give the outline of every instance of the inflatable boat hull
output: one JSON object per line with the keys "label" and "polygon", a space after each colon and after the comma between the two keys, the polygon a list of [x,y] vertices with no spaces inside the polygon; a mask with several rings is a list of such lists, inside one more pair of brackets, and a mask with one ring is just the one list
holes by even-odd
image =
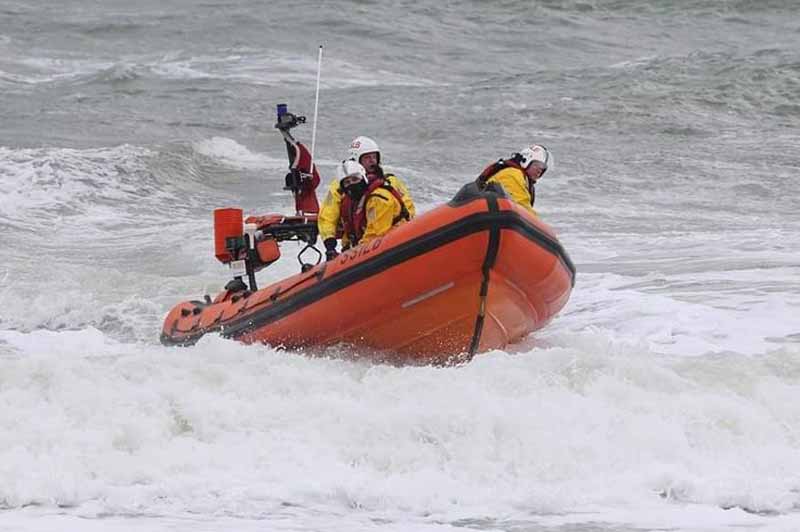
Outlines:
{"label": "inflatable boat hull", "polygon": [[501,194],[472,191],[467,186],[453,201],[398,227],[381,238],[342,253],[336,259],[246,295],[211,304],[194,301],[178,304],[166,317],[161,339],[167,345],[189,345],[213,331],[245,343],[262,342],[290,348],[350,344],[366,354],[399,363],[443,363],[465,360],[478,352],[503,348],[547,324],[566,303],[574,284],[575,268],[550,228]]}

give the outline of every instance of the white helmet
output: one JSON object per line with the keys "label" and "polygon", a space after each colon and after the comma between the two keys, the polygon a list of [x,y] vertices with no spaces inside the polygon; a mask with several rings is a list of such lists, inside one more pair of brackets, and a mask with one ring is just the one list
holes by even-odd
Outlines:
{"label": "white helmet", "polygon": [[362,155],[375,152],[378,158],[378,163],[380,163],[380,149],[376,142],[370,138],[365,136],[357,136],[351,143],[349,150],[350,158],[359,162]]}
{"label": "white helmet", "polygon": [[342,179],[353,176],[360,176],[366,183],[367,179],[366,170],[361,164],[356,161],[348,158],[338,165],[337,170],[338,179],[342,180]]}
{"label": "white helmet", "polygon": [[545,171],[551,164],[552,166],[553,159],[548,149],[541,145],[534,144],[521,150],[518,155],[519,163],[523,169],[527,169],[533,161],[543,163]]}

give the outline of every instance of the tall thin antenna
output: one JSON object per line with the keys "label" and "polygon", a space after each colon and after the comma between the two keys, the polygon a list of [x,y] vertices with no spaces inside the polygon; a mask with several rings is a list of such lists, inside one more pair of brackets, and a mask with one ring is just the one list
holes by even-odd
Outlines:
{"label": "tall thin antenna", "polygon": [[314,113],[312,132],[311,153],[311,158],[310,171],[313,175],[314,162],[315,143],[317,124],[319,99],[321,66],[323,49],[323,45],[319,46],[316,86]]}

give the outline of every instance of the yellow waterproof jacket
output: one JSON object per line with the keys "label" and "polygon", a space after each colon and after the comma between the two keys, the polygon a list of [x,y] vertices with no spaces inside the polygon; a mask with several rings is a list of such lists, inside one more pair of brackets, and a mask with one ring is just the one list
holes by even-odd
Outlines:
{"label": "yellow waterproof jacket", "polygon": [[[394,225],[398,225],[406,220],[402,217],[402,206],[396,197],[389,191],[384,188],[377,188],[367,197],[365,206],[366,212],[366,226],[364,233],[359,242],[360,244],[368,242],[387,233]],[[403,199],[407,196],[402,195]],[[408,216],[412,216],[410,212]]]}
{"label": "yellow waterproof jacket", "polygon": [[487,183],[499,183],[507,194],[518,204],[524,207],[538,217],[538,214],[531,204],[531,195],[528,186],[528,180],[523,170],[513,167],[507,167],[497,173],[487,180]]}
{"label": "yellow waterproof jacket", "polygon": [[[341,189],[339,180],[333,180],[331,183],[318,215],[318,226],[320,237],[323,241],[329,238],[336,238],[341,228],[340,222],[342,198],[343,193]],[[415,217],[415,206],[406,186],[398,177],[393,174],[386,174],[386,181],[400,193],[411,218]],[[348,243],[348,239],[346,235],[342,235],[342,245],[344,246]]]}

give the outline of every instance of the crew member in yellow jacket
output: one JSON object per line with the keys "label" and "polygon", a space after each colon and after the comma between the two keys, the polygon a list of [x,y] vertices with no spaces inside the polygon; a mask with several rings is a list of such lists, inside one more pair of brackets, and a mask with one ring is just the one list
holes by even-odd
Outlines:
{"label": "crew member in yellow jacket", "polygon": [[507,194],[518,204],[524,207],[537,216],[539,215],[534,208],[535,196],[535,185],[538,180],[552,164],[552,157],[548,149],[541,145],[532,145],[516,153],[509,159],[501,159],[485,168],[478,178],[477,183],[482,190],[490,183],[499,183]]}
{"label": "crew member in yellow jacket", "polygon": [[[351,159],[347,159],[340,164],[337,173],[340,179],[338,181],[342,196],[340,207],[340,218],[342,229],[343,249],[362,243],[368,242],[387,233],[394,226],[410,219],[410,214],[405,206],[400,192],[383,179],[377,178],[369,182],[366,171],[361,164]],[[336,240],[332,238],[332,247],[329,240],[325,240],[327,260],[331,260],[338,255],[335,248]]]}
{"label": "crew member in yellow jacket", "polygon": [[[358,162],[363,166],[366,173],[368,186],[377,180],[382,181],[381,191],[377,192],[379,196],[384,195],[390,188],[397,192],[402,199],[404,210],[408,215],[409,220],[415,216],[415,206],[406,186],[398,177],[390,173],[385,173],[381,165],[381,156],[379,147],[375,141],[365,136],[358,136],[351,144],[349,150],[349,159]],[[336,237],[342,237],[342,248],[346,249],[355,244],[343,230],[344,220],[342,216],[342,202],[345,195],[340,178],[332,181],[318,216],[318,225],[320,236],[326,248],[326,256],[329,260],[337,255],[336,248]],[[385,214],[381,209],[375,209],[375,216],[381,218],[380,214]],[[374,238],[371,232],[366,231],[367,238]],[[392,205],[392,201],[387,201],[387,208]],[[391,226],[384,228],[383,233],[389,230]],[[369,208],[365,214],[369,215]]]}

